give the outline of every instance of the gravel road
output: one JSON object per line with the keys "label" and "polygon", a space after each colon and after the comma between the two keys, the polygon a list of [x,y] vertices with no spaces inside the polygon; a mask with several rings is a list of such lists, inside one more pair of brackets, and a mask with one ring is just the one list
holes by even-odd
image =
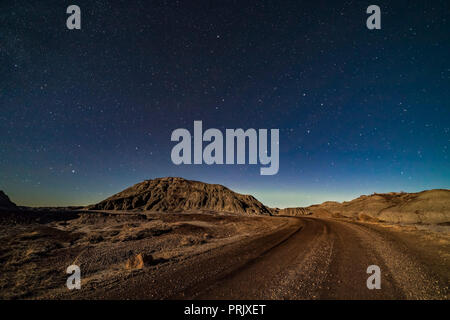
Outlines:
{"label": "gravel road", "polygon": [[[413,249],[387,231],[366,225],[343,221],[313,218],[290,218],[284,227],[272,233],[243,240],[150,272],[146,272],[130,278],[126,282],[107,288],[97,290],[82,298],[151,299],[448,299],[449,268],[445,266],[437,270],[432,269],[439,263],[422,259]],[[381,289],[368,290],[366,283],[368,278],[367,269],[369,265],[378,265],[381,271]]]}

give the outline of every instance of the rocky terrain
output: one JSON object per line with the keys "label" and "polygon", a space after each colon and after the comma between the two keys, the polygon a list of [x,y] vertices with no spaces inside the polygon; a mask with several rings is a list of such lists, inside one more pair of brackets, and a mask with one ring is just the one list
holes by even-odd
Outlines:
{"label": "rocky terrain", "polygon": [[247,215],[250,214],[258,214],[271,215],[271,209],[267,207],[250,195],[244,195],[236,193],[221,185],[204,183],[196,181],[192,181],[181,178],[168,177],[149,180],[139,183],[116,194],[97,204],[88,207],[88,209],[95,210],[114,210],[164,212],[185,212],[202,210],[203,211],[223,212]]}
{"label": "rocky terrain", "polygon": [[[86,207],[33,208],[17,207],[4,193],[0,193],[0,299],[167,299],[171,298],[296,299],[423,299],[447,299],[450,256],[449,208],[450,190],[433,190],[416,193],[392,193],[363,196],[348,202],[327,202],[305,208],[268,208],[253,197],[236,193],[225,187],[177,178],[160,178],[139,183],[97,204]],[[367,267],[372,262],[381,265],[388,280],[380,292],[366,289]],[[82,290],[69,291],[66,286],[66,268],[74,263],[82,269]]]}
{"label": "rocky terrain", "polygon": [[361,221],[412,224],[432,224],[441,225],[450,224],[450,190],[438,189],[412,193],[389,193],[381,194],[363,195],[353,200],[340,203],[336,202],[330,201],[304,208],[290,208],[274,210],[274,214],[299,216],[311,214],[320,217],[343,218],[348,218]]}
{"label": "rocky terrain", "polygon": [[0,210],[3,209],[15,209],[17,208],[16,204],[14,204],[4,192],[0,190]]}
{"label": "rocky terrain", "polygon": [[321,204],[307,207],[280,208],[269,208],[250,195],[243,195],[235,192],[221,185],[205,183],[178,178],[169,177],[144,181],[122,191],[97,204],[89,206],[89,210],[137,211],[160,212],[223,212],[244,215],[255,214],[289,216],[299,216],[312,215],[317,217],[334,218],[348,218],[361,221],[414,224],[445,224],[450,223],[450,190],[439,189],[424,191],[416,193],[392,193],[363,195],[356,199],[340,203],[332,201],[328,201]]}
{"label": "rocky terrain", "polygon": [[223,214],[217,215],[193,213],[109,213],[90,211],[58,211],[47,213],[42,210],[31,211],[1,212],[0,227],[0,299],[68,298],[75,293],[66,289],[66,267],[75,264],[82,269],[82,296],[88,293],[94,294],[98,288],[120,285],[142,272],[148,272],[155,275],[162,269],[171,269],[186,259],[194,257],[217,248],[241,241],[248,237],[273,231],[285,224],[284,220],[273,221],[270,216],[244,216]]}

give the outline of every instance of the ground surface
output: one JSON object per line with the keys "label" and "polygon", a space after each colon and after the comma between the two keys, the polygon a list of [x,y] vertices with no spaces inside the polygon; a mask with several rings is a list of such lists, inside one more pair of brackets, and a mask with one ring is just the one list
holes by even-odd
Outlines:
{"label": "ground surface", "polygon": [[[214,251],[158,273],[144,273],[132,279],[125,285],[98,291],[91,297],[108,298],[198,299],[434,299],[448,299],[448,259],[446,266],[438,270],[428,268],[434,264],[420,258],[419,254],[408,247],[407,242],[402,242],[386,231],[346,222],[297,217],[289,227],[273,234],[246,241]],[[366,284],[368,276],[366,272],[367,266],[377,264],[382,270],[382,290],[368,290]],[[443,257],[435,257],[439,261],[442,266]]]}
{"label": "ground surface", "polygon": [[[68,221],[51,221],[44,224],[22,223],[9,228],[2,238],[2,259],[1,294],[3,298],[124,299],[447,299],[450,271],[450,250],[448,232],[431,230],[414,226],[405,227],[363,223],[340,219],[323,219],[307,217],[245,217],[196,214],[177,214],[111,215],[96,213],[86,214]],[[65,268],[72,263],[80,264],[83,280],[81,290],[68,291],[65,287]],[[369,276],[366,272],[368,265],[378,265],[381,269],[381,290],[369,290],[365,284]],[[152,261],[137,268],[126,265],[136,254],[151,255]]]}

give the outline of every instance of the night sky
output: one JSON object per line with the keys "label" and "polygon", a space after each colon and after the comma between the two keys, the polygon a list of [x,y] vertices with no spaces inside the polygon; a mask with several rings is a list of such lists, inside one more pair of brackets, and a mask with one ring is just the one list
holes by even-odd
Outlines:
{"label": "night sky", "polygon": [[[362,194],[396,191],[414,192],[426,189],[450,187],[450,1],[444,1],[190,1],[15,1],[0,1],[0,187],[19,205],[81,205],[94,203],[145,179],[168,176],[176,176],[224,185],[242,193],[250,193],[269,206],[301,206],[331,200],[349,200]],[[175,143],[170,141],[171,132],[177,128],[193,129],[193,120],[202,120],[204,128],[280,129],[280,169],[276,176],[260,176],[260,165],[173,165],[169,154]],[[368,30],[366,8],[373,3],[381,7],[382,30]],[[81,30],[68,30],[66,9],[71,3],[81,7]]]}

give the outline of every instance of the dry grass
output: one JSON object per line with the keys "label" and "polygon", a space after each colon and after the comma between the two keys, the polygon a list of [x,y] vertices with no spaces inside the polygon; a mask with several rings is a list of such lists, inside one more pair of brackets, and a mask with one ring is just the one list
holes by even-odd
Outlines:
{"label": "dry grass", "polygon": [[67,290],[65,285],[68,275],[64,272],[68,266],[74,264],[81,267],[83,287],[92,288],[103,284],[119,281],[130,274],[148,268],[157,269],[160,264],[175,263],[186,258],[244,238],[250,235],[269,231],[280,226],[283,220],[266,217],[200,214],[142,213],[120,213],[90,212],[77,214],[77,218],[69,220],[55,219],[46,223],[39,223],[35,220],[18,223],[10,223],[4,220],[0,225],[1,232],[0,239],[0,299],[51,297]]}

